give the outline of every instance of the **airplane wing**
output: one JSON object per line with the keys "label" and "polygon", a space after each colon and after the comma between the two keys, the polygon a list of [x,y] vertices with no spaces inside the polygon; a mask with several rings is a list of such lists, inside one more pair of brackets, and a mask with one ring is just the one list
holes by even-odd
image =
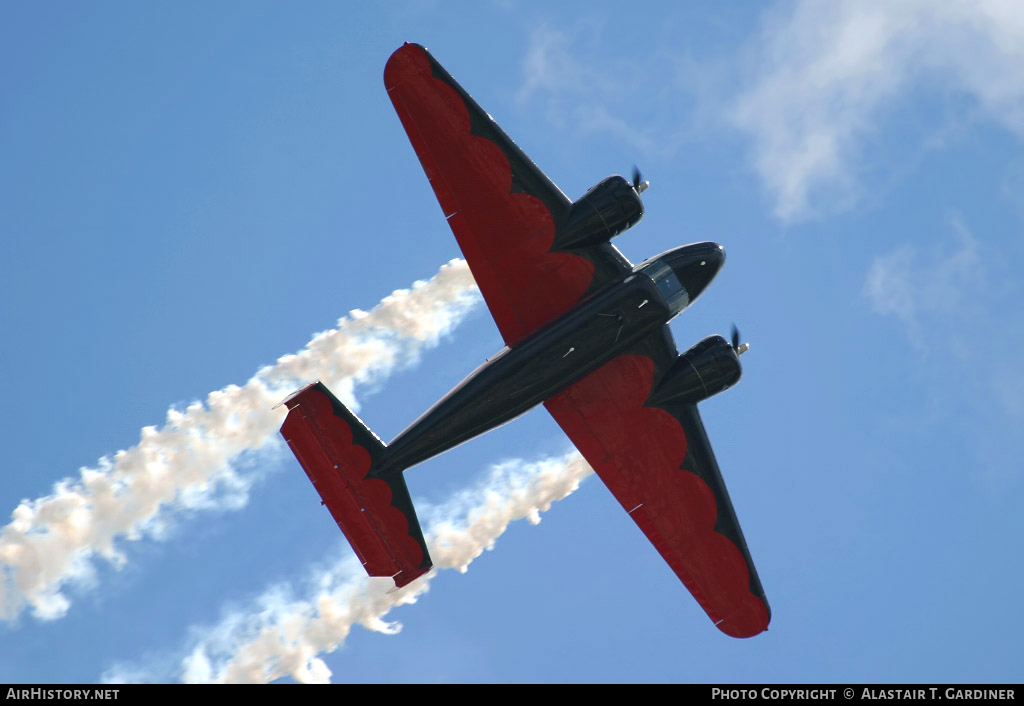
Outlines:
{"label": "airplane wing", "polygon": [[767,629],[771,612],[695,404],[675,402],[653,403],[650,394],[678,356],[668,326],[650,335],[547,402],[548,410],[720,630],[733,637],[750,637]]}
{"label": "airplane wing", "polygon": [[422,46],[406,43],[389,58],[384,74],[386,88],[444,213],[506,343],[512,345],[565,312],[587,294],[630,271],[632,265],[609,243],[560,250],[558,235],[566,225],[573,204],[476,103]]}

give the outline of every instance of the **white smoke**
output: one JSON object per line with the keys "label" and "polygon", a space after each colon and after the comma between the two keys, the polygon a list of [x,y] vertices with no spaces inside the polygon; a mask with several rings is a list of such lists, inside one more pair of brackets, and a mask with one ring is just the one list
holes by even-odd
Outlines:
{"label": "white smoke", "polygon": [[388,593],[394,582],[390,579],[369,579],[352,555],[316,575],[306,600],[288,600],[280,587],[265,592],[247,613],[233,613],[211,628],[189,630],[201,635],[175,674],[155,674],[149,669],[119,664],[103,676],[105,682],[179,679],[186,682],[266,683],[288,676],[307,683],[327,683],[332,673],[320,656],[338,649],[355,624],[386,634],[396,634],[402,626],[383,620],[392,608],[415,602],[428,588],[438,569],[456,569],[464,573],[471,562],[492,546],[512,521],[525,518],[535,525],[552,503],[571,494],[592,470],[576,452],[561,457],[529,463],[519,460],[504,462],[494,467],[478,487],[460,493],[443,505],[424,511],[428,547],[436,569],[400,590]]}
{"label": "white smoke", "polygon": [[301,353],[285,356],[262,370],[242,386],[232,385],[210,393],[205,402],[194,402],[183,411],[170,409],[164,427],[144,427],[138,445],[100,460],[96,468],[82,468],[79,477],[57,481],[51,494],[32,500],[23,500],[12,512],[12,521],[0,530],[0,620],[14,620],[28,606],[41,620],[63,617],[71,604],[62,590],[68,582],[90,578],[97,555],[118,566],[126,561],[116,542],[158,535],[163,522],[172,511],[244,506],[254,476],[240,472],[237,461],[241,454],[277,443],[276,433],[287,410],[271,408],[297,387],[319,377],[344,401],[354,405],[354,385],[378,381],[399,367],[415,360],[421,350],[432,345],[454,328],[480,299],[465,261],[453,260],[427,282],[416,282],[411,289],[395,291],[369,312],[356,310],[339,320],[337,328],[315,335]]}

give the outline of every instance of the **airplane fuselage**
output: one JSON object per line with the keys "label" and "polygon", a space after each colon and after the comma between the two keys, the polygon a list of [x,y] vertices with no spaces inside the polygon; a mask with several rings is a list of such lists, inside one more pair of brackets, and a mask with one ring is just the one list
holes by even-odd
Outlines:
{"label": "airplane fuselage", "polygon": [[515,346],[503,349],[472,373],[389,444],[374,473],[387,473],[411,467],[517,417],[565,389],[651,331],[665,324],[675,314],[655,282],[643,271],[636,271],[621,280],[612,283]]}

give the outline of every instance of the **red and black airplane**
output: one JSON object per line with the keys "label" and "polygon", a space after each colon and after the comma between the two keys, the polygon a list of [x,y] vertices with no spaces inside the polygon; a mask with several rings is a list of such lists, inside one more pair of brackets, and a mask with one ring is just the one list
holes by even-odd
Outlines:
{"label": "red and black airplane", "polygon": [[543,404],[721,631],[735,637],[750,637],[768,628],[770,610],[697,409],[697,403],[735,384],[741,376],[739,340],[710,336],[680,355],[667,324],[702,294],[725,260],[722,246],[709,242],[681,246],[633,266],[609,241],[639,221],[643,213],[641,178],[607,177],[574,203],[540,170],[423,47],[406,43],[391,56],[383,73],[387,91],[507,346],[480,367],[386,446],[319,381],[286,399],[289,411],[281,431],[370,575],[392,577],[399,588],[427,572],[433,564],[401,472]]}

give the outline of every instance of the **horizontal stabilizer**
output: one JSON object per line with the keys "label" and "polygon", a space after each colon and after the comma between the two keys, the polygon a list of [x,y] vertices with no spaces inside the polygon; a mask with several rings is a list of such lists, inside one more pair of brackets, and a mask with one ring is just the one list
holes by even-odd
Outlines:
{"label": "horizontal stabilizer", "polygon": [[397,587],[402,587],[428,571],[432,565],[405,481],[400,471],[374,475],[375,466],[386,446],[319,381],[304,388],[284,401],[290,411],[280,431],[370,576],[393,577]]}

